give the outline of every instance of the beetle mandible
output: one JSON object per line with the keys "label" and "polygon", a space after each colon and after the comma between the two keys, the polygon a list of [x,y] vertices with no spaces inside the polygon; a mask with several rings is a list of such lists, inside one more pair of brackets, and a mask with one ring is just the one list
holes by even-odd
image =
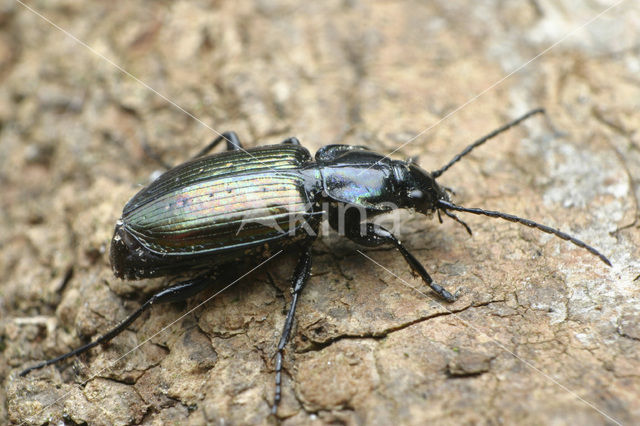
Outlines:
{"label": "beetle mandible", "polygon": [[[234,132],[222,133],[191,160],[169,170],[138,193],[125,205],[122,216],[116,223],[110,254],[112,269],[118,278],[133,280],[192,272],[195,277],[161,290],[117,326],[94,341],[65,354],[25,369],[20,376],[86,351],[115,337],[154,304],[184,300],[211,285],[211,270],[251,257],[264,260],[270,251],[296,249],[301,253],[292,278],[292,298],[275,355],[275,394],[272,411],[275,415],[281,397],[281,380],[283,351],[289,339],[300,294],[311,273],[311,246],[316,237],[322,217],[326,214],[330,225],[358,244],[370,247],[386,244],[395,246],[413,271],[441,298],[448,302],[455,302],[456,296],[434,282],[424,267],[388,229],[364,220],[395,209],[410,209],[425,215],[442,213],[463,225],[470,235],[472,230],[453,211],[488,216],[522,224],[556,236],[587,250],[611,267],[609,260],[593,247],[561,231],[533,221],[497,211],[463,207],[452,202],[446,189],[435,180],[468,153],[492,138],[536,114],[544,113],[544,109],[535,109],[497,129],[468,146],[443,167],[432,172],[425,171],[412,161],[393,160],[361,146],[343,145],[325,145],[312,157],[296,138],[285,139],[281,144],[245,150]],[[206,155],[222,141],[226,141],[227,151],[218,154]]]}

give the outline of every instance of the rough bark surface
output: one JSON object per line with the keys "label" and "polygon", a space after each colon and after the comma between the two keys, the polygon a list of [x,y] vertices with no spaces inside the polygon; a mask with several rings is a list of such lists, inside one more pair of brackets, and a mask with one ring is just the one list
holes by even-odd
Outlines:
{"label": "rough bark surface", "polygon": [[454,304],[444,304],[410,274],[400,254],[389,248],[363,250],[333,234],[315,244],[313,275],[301,299],[292,341],[285,352],[284,396],[278,414],[283,424],[601,424],[640,423],[640,234],[637,223],[640,160],[640,2],[625,1],[567,37],[614,1],[329,1],[325,2],[219,1],[126,2],[28,1],[28,5],[90,47],[91,51],[19,3],[7,0],[0,6],[0,366],[0,423],[51,424],[266,424],[274,389],[273,356],[290,297],[288,286],[295,259],[279,257],[190,314],[182,315],[212,294],[203,294],[186,303],[158,306],[109,344],[77,359],[18,378],[20,369],[72,349],[114,326],[167,280],[121,281],[114,278],[107,261],[113,226],[125,202],[161,167],[155,156],[175,165],[194,154],[219,131],[235,130],[248,146],[273,143],[295,135],[312,151],[328,143],[360,144],[402,158],[416,155],[425,169],[436,170],[470,142],[529,109],[545,106],[550,122],[537,117],[479,149],[439,179],[455,190],[458,203],[515,213],[559,228],[597,247],[612,260],[612,268],[575,246],[527,228],[486,218],[464,216],[475,233],[471,238],[454,222],[400,214],[400,237],[440,284],[462,295]]}

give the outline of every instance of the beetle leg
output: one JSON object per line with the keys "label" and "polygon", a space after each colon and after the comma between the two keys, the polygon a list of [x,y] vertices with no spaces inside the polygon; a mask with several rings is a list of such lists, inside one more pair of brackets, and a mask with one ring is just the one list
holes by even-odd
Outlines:
{"label": "beetle leg", "polygon": [[386,244],[393,244],[399,250],[414,273],[420,276],[424,282],[428,284],[432,290],[438,294],[442,298],[448,302],[453,302],[457,298],[444,288],[434,282],[423,266],[406,248],[393,234],[383,227],[373,223],[365,223],[365,235],[360,234],[360,223],[355,226],[346,226],[346,237],[359,244],[371,247]]}
{"label": "beetle leg", "polygon": [[[469,235],[472,235],[472,232],[470,228],[465,222],[460,219],[454,214],[450,212],[447,210],[443,210],[446,215],[454,220],[463,226],[464,226]],[[438,210],[438,216],[440,219],[440,210]],[[439,222],[442,223],[442,221]]]}
{"label": "beetle leg", "polygon": [[301,146],[301,143],[298,138],[294,137],[290,137],[282,141],[281,144],[291,144],[297,146]]}
{"label": "beetle leg", "polygon": [[315,156],[315,161],[325,162],[334,160],[341,155],[347,152],[354,151],[370,151],[370,149],[364,146],[354,145],[332,144],[321,147],[316,153]]}
{"label": "beetle leg", "polygon": [[175,285],[167,288],[154,295],[150,298],[139,308],[123,321],[114,328],[94,341],[80,347],[74,350],[26,369],[18,375],[24,376],[33,370],[39,369],[85,352],[98,345],[107,342],[115,337],[123,331],[141,315],[145,311],[150,308],[153,304],[182,301],[196,294],[201,291],[206,287],[210,285],[210,278],[202,276]]}
{"label": "beetle leg", "polygon": [[236,133],[232,131],[230,132],[225,132],[221,134],[212,141],[196,155],[193,158],[201,157],[207,154],[215,148],[222,140],[226,141],[226,147],[227,151],[243,150],[242,145]]}
{"label": "beetle leg", "polygon": [[310,275],[312,260],[310,244],[304,251],[299,260],[294,272],[292,280],[292,301],[285,322],[275,357],[275,390],[274,403],[272,407],[272,414],[276,414],[278,405],[281,399],[281,376],[282,368],[283,350],[288,341],[294,318],[298,298]]}

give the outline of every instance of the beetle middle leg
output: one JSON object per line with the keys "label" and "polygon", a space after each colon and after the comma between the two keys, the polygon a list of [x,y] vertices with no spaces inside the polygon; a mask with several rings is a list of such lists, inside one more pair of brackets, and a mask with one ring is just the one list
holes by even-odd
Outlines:
{"label": "beetle middle leg", "polygon": [[341,155],[348,152],[355,151],[370,151],[370,149],[364,146],[356,145],[333,144],[331,145],[327,145],[321,148],[316,152],[315,157],[316,161],[320,161],[324,162],[333,161]]}
{"label": "beetle middle leg", "polygon": [[414,273],[421,277],[424,282],[428,284],[430,288],[442,298],[448,302],[454,302],[457,298],[444,288],[434,282],[424,267],[391,232],[379,225],[372,223],[367,223],[363,224],[365,233],[361,234],[361,224],[354,221],[346,222],[345,231],[345,236],[351,240],[363,246],[373,247],[385,244],[393,244],[400,252]]}
{"label": "beetle middle leg", "polygon": [[226,141],[226,150],[231,151],[244,150],[239,138],[235,132],[231,131],[232,132],[225,132],[221,134],[212,141],[206,146],[197,154],[193,158],[201,157],[207,154],[215,148],[221,141]]}
{"label": "beetle middle leg", "polygon": [[151,297],[140,307],[128,317],[114,328],[94,341],[80,347],[74,350],[26,369],[18,375],[24,376],[30,372],[83,353],[100,344],[108,342],[123,331],[140,316],[143,312],[147,310],[153,305],[157,303],[165,303],[182,301],[198,293],[203,290],[211,284],[211,277],[200,276],[195,278],[182,282],[162,290]]}
{"label": "beetle middle leg", "polygon": [[281,144],[289,144],[297,146],[301,146],[301,143],[298,138],[294,137],[290,137],[282,141]]}
{"label": "beetle middle leg", "polygon": [[275,355],[275,390],[274,403],[272,407],[272,414],[276,414],[278,405],[281,399],[281,380],[283,351],[288,341],[293,324],[294,317],[299,295],[310,276],[312,260],[310,243],[305,249],[299,259],[292,278],[292,299],[290,307],[286,317],[281,337],[277,347],[277,351]]}

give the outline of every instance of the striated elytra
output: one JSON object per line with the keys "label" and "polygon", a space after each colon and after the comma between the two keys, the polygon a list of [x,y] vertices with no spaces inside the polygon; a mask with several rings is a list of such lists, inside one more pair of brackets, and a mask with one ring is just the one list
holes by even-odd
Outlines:
{"label": "striated elytra", "polygon": [[[112,268],[117,277],[131,280],[188,273],[194,277],[164,289],[153,296],[119,325],[96,340],[72,351],[24,370],[21,375],[81,353],[116,336],[153,304],[183,300],[208,287],[221,267],[243,264],[257,264],[278,251],[293,250],[300,254],[292,279],[292,299],[275,356],[275,393],[272,413],[276,412],[281,396],[281,377],[283,352],[291,331],[298,299],[311,271],[311,246],[316,238],[322,219],[326,217],[331,227],[358,244],[370,247],[386,244],[395,246],[415,273],[442,299],[453,303],[455,296],[434,282],[423,266],[389,230],[370,221],[371,217],[397,209],[410,209],[422,214],[443,213],[461,224],[471,234],[470,228],[452,212],[457,211],[509,220],[552,234],[589,251],[611,267],[609,260],[596,249],[561,231],[526,219],[504,213],[456,205],[449,198],[450,191],[436,182],[436,178],[476,147],[543,110],[535,109],[474,142],[443,167],[428,173],[412,161],[393,160],[361,146],[329,145],[322,148],[312,157],[296,138],[289,138],[280,144],[245,150],[234,132],[224,133],[213,141],[193,159],[168,171],[137,194],[126,204],[116,225],[110,253]],[[222,141],[226,141],[227,151],[212,155],[206,155]]]}

